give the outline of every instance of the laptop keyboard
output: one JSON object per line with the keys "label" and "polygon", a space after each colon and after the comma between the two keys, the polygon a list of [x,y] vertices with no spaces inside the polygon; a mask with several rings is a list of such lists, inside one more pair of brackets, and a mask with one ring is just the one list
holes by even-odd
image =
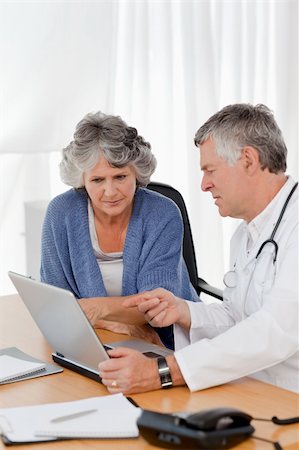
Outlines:
{"label": "laptop keyboard", "polygon": [[104,349],[107,351],[112,349],[114,347],[112,347],[108,345],[103,345]]}
{"label": "laptop keyboard", "polygon": [[[162,356],[154,352],[148,351],[150,352],[144,352],[143,354],[147,357],[152,358],[156,358],[160,356]],[[107,351],[112,349],[114,348],[108,345],[103,345],[105,350]]]}
{"label": "laptop keyboard", "polygon": [[144,352],[143,354],[148,357],[151,358],[156,358],[160,356],[162,356],[154,352],[150,352],[150,351],[148,352]]}

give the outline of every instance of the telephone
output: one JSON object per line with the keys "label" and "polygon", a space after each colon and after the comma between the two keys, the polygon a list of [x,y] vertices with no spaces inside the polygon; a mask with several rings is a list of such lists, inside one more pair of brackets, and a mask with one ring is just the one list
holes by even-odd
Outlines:
{"label": "telephone", "polygon": [[254,427],[250,424],[252,417],[248,414],[237,409],[231,408],[216,408],[201,411],[191,414],[167,414],[159,413],[147,410],[143,411],[137,422],[140,434],[151,444],[166,448],[177,449],[228,449],[238,444],[252,435],[255,431]]}

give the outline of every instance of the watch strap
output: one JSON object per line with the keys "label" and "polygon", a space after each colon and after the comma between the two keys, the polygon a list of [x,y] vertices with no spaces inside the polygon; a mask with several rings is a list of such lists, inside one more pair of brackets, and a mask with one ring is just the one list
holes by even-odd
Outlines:
{"label": "watch strap", "polygon": [[165,358],[161,356],[157,358],[158,372],[160,377],[161,385],[162,388],[169,388],[173,385],[169,367]]}

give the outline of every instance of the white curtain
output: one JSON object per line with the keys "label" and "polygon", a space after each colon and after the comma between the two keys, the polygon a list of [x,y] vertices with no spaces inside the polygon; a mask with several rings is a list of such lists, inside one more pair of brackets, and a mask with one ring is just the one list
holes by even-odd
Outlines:
{"label": "white curtain", "polygon": [[298,4],[296,0],[175,1],[165,0],[115,1],[1,1],[0,7],[0,295],[14,291],[7,277],[8,269],[27,273],[28,257],[39,258],[35,248],[28,246],[28,231],[25,227],[25,206],[38,201],[46,201],[67,188],[60,183],[57,166],[61,150],[70,140],[76,124],[87,112],[100,110],[119,115],[150,141],[159,164],[153,179],[172,184],[182,192],[188,207],[196,250],[199,275],[222,288],[222,275],[227,266],[229,239],[236,223],[230,219],[221,219],[209,195],[200,191],[200,174],[198,153],[193,143],[194,134],[201,124],[224,105],[238,102],[265,103],[273,110],[289,149],[288,172],[297,178],[298,152]]}

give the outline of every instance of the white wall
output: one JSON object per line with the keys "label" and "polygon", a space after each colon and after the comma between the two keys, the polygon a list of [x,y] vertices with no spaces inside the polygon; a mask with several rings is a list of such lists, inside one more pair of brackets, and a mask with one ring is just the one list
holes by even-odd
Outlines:
{"label": "white wall", "polygon": [[158,167],[153,179],[172,184],[182,192],[188,207],[195,241],[200,275],[214,284],[220,285],[227,260],[229,238],[234,226],[230,219],[221,219],[209,195],[200,192],[200,175],[198,155],[193,143],[194,133],[208,117],[225,104],[239,102],[265,103],[273,110],[289,148],[288,171],[297,178],[298,152],[298,1],[288,0],[283,2],[272,0],[186,1],[114,1],[20,1],[0,2],[0,295],[13,290],[7,276],[8,269],[26,273],[28,257],[38,251],[27,226],[27,247],[25,224],[25,204],[46,201],[67,188],[60,183],[57,167],[60,149],[69,143],[76,123],[88,112],[99,110],[120,115],[150,141],[158,161]]}

